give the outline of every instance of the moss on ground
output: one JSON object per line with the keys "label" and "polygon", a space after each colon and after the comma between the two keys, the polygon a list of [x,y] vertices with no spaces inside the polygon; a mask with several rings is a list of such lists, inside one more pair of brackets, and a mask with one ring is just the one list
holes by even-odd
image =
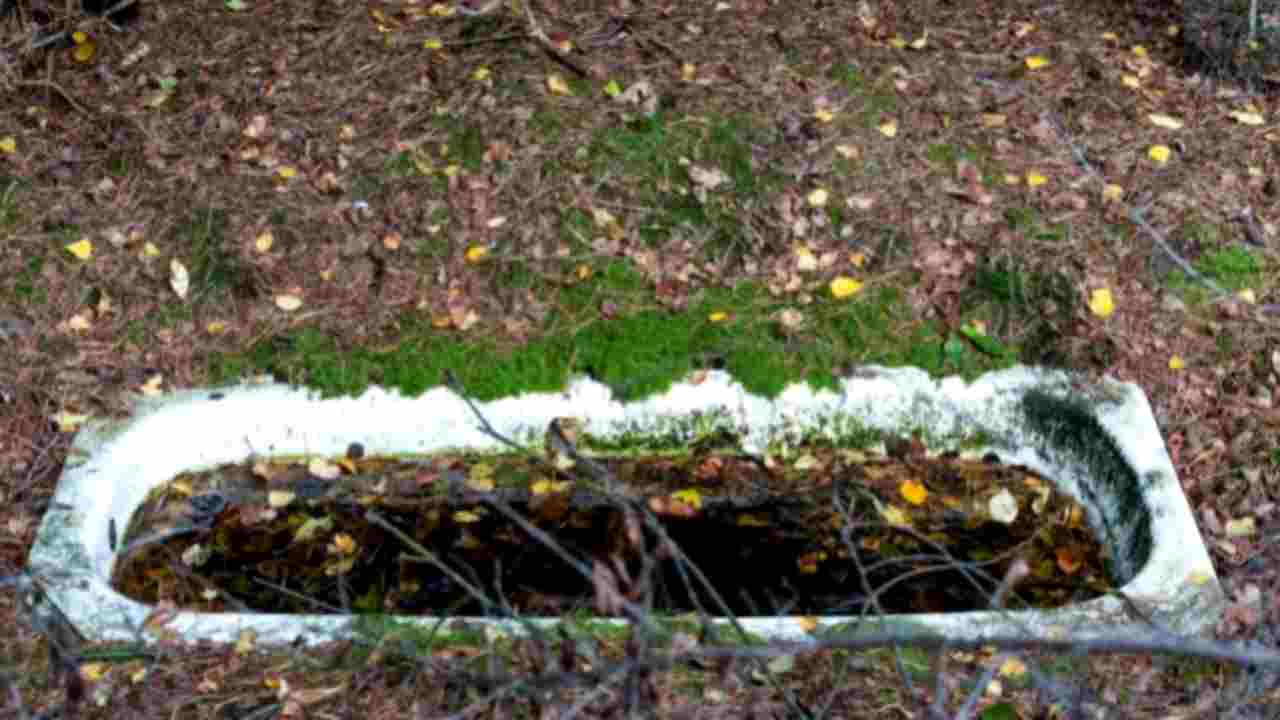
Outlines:
{"label": "moss on ground", "polygon": [[[327,396],[358,394],[374,383],[413,396],[444,383],[446,371],[453,371],[471,395],[482,400],[527,392],[560,390],[573,375],[586,374],[611,387],[618,399],[629,400],[660,392],[692,371],[709,368],[726,369],[751,392],[772,398],[793,382],[805,382],[818,389],[837,385],[836,368],[842,364],[914,365],[936,375],[958,372],[971,375],[1012,364],[1012,356],[989,357],[971,347],[944,353],[944,339],[931,324],[914,321],[897,288],[875,288],[854,301],[820,299],[802,308],[806,323],[789,331],[774,319],[778,310],[795,306],[775,299],[755,284],[709,289],[692,298],[683,311],[647,308],[605,320],[595,310],[601,296],[643,291],[643,280],[622,261],[613,261],[589,282],[561,290],[547,332],[518,347],[507,347],[491,337],[469,337],[410,320],[403,325],[420,328],[405,332],[399,344],[387,351],[348,346],[316,330],[306,329],[263,341],[246,353],[217,356],[211,367],[215,382],[229,382],[251,373],[270,372],[287,381],[315,388]],[[589,316],[582,323],[565,320]]]}

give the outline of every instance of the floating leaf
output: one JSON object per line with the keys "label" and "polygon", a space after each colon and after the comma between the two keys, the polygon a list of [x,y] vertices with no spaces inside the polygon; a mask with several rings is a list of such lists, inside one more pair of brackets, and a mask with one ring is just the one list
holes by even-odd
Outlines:
{"label": "floating leaf", "polygon": [[1018,515],[1018,504],[1016,499],[1007,489],[1003,489],[988,501],[988,509],[992,519],[1005,524],[1012,524]]}
{"label": "floating leaf", "polygon": [[83,414],[71,413],[67,411],[61,411],[49,417],[54,422],[60,432],[67,433],[73,432],[77,430],[79,426],[90,419],[89,415]]}
{"label": "floating leaf", "polygon": [[671,493],[672,499],[683,503],[696,510],[701,509],[702,499],[698,489],[688,488]]}
{"label": "floating leaf", "polygon": [[1062,573],[1068,575],[1073,575],[1079,571],[1082,566],[1082,560],[1074,549],[1070,547],[1060,547],[1055,550],[1055,558],[1057,566]]}
{"label": "floating leaf", "polygon": [[887,522],[893,525],[910,526],[910,521],[906,513],[901,509],[891,504],[880,509],[880,516]]}
{"label": "floating leaf", "polygon": [[899,494],[908,502],[913,505],[921,505],[928,499],[928,491],[918,480],[910,479],[902,482],[899,486]]}
{"label": "floating leaf", "polygon": [[308,462],[308,473],[314,477],[325,480],[333,480],[341,476],[341,467],[322,458],[314,458]]}
{"label": "floating leaf", "polygon": [[91,257],[93,250],[92,244],[87,238],[83,238],[75,242],[69,244],[64,248],[75,257],[81,260],[86,260]]}
{"label": "floating leaf", "polygon": [[467,479],[464,484],[469,489],[478,492],[491,492],[495,487],[495,482],[493,476],[493,467],[486,463],[477,463],[471,467]]}
{"label": "floating leaf", "polygon": [[829,287],[832,296],[838,299],[844,299],[852,296],[860,292],[864,284],[846,276],[838,276],[831,281]]}
{"label": "floating leaf", "polygon": [[1092,313],[1098,317],[1107,318],[1114,312],[1115,307],[1111,291],[1106,288],[1101,288],[1093,291],[1090,298],[1089,307]]}

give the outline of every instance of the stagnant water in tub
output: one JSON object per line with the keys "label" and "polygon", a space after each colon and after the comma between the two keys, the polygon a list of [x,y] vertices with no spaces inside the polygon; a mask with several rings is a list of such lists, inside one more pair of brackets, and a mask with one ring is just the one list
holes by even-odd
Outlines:
{"label": "stagnant water in tub", "polygon": [[1027,469],[1002,465],[994,458],[927,457],[919,441],[890,441],[891,456],[815,445],[794,448],[784,457],[754,458],[706,447],[676,454],[594,458],[600,466],[589,472],[565,457],[443,455],[412,459],[363,457],[356,446],[343,458],[265,460],[181,475],[152,493],[123,537],[113,583],[123,593],[148,604],[165,600],[198,611],[468,615],[503,614],[552,615],[583,608],[602,615],[618,615],[618,598],[651,602],[657,611],[724,613],[692,564],[733,613],[746,615],[946,612],[988,608],[992,593],[1016,557],[1027,562],[1031,574],[1019,582],[1005,607],[1053,607],[1087,600],[1109,589],[1101,550],[1076,502]]}

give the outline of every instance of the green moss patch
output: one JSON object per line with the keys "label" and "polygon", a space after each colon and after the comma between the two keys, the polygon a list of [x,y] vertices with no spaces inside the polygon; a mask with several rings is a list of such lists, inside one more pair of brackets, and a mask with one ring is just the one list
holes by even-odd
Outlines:
{"label": "green moss patch", "polygon": [[[400,342],[389,350],[349,347],[314,328],[265,340],[245,353],[216,356],[211,367],[215,382],[228,382],[250,373],[271,372],[286,381],[315,388],[327,396],[358,394],[374,383],[413,396],[444,383],[446,370],[454,372],[471,396],[484,400],[527,392],[561,390],[572,376],[586,374],[611,387],[618,399],[629,400],[661,392],[693,371],[715,368],[728,371],[751,392],[773,398],[789,384],[804,381],[816,388],[835,387],[840,367],[856,364],[914,365],[937,375],[959,372],[971,375],[1013,364],[1013,353],[989,356],[972,344],[944,351],[944,339],[930,323],[913,320],[897,288],[870,289],[854,300],[819,299],[806,306],[780,301],[752,283],[730,288],[712,288],[694,296],[682,311],[644,307],[609,319],[599,315],[600,300],[612,293],[643,293],[641,280],[622,262],[612,262],[587,283],[561,290],[544,333],[514,347],[490,336],[472,338],[409,319],[403,325],[422,327],[404,333]],[[804,321],[790,329],[777,319],[779,311],[798,310]]]}

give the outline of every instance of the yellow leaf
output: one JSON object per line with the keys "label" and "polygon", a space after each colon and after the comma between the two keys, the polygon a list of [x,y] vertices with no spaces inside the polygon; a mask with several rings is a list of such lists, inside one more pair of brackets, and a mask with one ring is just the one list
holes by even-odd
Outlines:
{"label": "yellow leaf", "polygon": [[431,38],[424,41],[423,45],[424,49],[431,50],[439,50],[443,48],[442,42],[439,39]]}
{"label": "yellow leaf", "polygon": [[482,82],[490,78],[492,72],[486,67],[480,67],[473,72],[472,76],[473,80]]}
{"label": "yellow leaf", "polygon": [[1010,657],[1002,665],[999,670],[1000,675],[1006,677],[1020,677],[1026,673],[1026,666],[1022,661],[1016,658]]}
{"label": "yellow leaf", "polygon": [[835,116],[830,110],[824,108],[820,108],[814,111],[814,117],[822,123],[828,123],[832,122]]}
{"label": "yellow leaf", "polygon": [[1137,89],[1140,87],[1141,83],[1140,79],[1133,75],[1127,74],[1123,76],[1121,81],[1124,86],[1133,89]]}
{"label": "yellow leaf", "polygon": [[610,80],[603,88],[604,93],[611,98],[616,97],[622,93],[622,90],[619,84],[616,80]]}
{"label": "yellow leaf", "polygon": [[1255,291],[1250,288],[1245,288],[1237,292],[1236,295],[1240,300],[1248,304],[1257,304],[1257,297]]}
{"label": "yellow leaf", "polygon": [[893,525],[910,526],[910,521],[906,513],[896,506],[888,505],[880,509],[880,514],[885,521]]}
{"label": "yellow leaf", "polygon": [[467,250],[465,254],[465,259],[471,263],[477,263],[487,256],[489,251],[487,247],[480,245],[472,245]]}
{"label": "yellow leaf", "polygon": [[696,510],[701,508],[701,495],[697,489],[690,488],[671,493],[671,498],[687,505]]}
{"label": "yellow leaf", "polygon": [[471,467],[467,479],[464,484],[469,489],[479,492],[489,492],[493,490],[495,486],[495,482],[493,476],[493,467],[485,463],[477,463]]}
{"label": "yellow leaf", "polygon": [[1138,57],[1143,58],[1147,57],[1148,53],[1146,48],[1141,45],[1137,45],[1132,48],[1133,54]]}
{"label": "yellow leaf", "polygon": [[297,174],[297,170],[291,166],[282,166],[277,170],[277,174],[280,178],[288,180],[294,178]]}
{"label": "yellow leaf", "polygon": [[82,260],[86,260],[91,257],[93,249],[92,243],[86,238],[82,239],[67,245],[65,249],[78,259]]}
{"label": "yellow leaf", "polygon": [[829,198],[829,194],[827,190],[823,188],[817,188],[809,193],[807,197],[808,202],[811,206],[816,208],[825,206]]}
{"label": "yellow leaf", "polygon": [[1183,124],[1181,120],[1165,114],[1151,113],[1148,117],[1152,124],[1162,128],[1173,130],[1177,130],[1182,128]]}
{"label": "yellow leaf", "polygon": [[480,520],[480,516],[475,511],[456,511],[453,516],[454,521],[460,524],[469,524],[477,522]]}
{"label": "yellow leaf", "polygon": [[1107,201],[1118,202],[1123,198],[1124,191],[1122,186],[1115,184],[1105,184],[1103,191],[1103,199]]}
{"label": "yellow leaf", "polygon": [[911,42],[910,46],[912,49],[919,50],[923,49],[927,46],[928,40],[928,32],[927,30],[918,38]]}
{"label": "yellow leaf", "polygon": [[12,136],[6,136],[0,139],[0,152],[7,154],[11,154],[15,152],[17,147],[16,138]]}
{"label": "yellow leaf", "polygon": [[544,478],[534,482],[531,486],[531,491],[533,495],[541,495],[556,492],[563,492],[570,488],[571,483],[568,481],[554,481]]}
{"label": "yellow leaf", "polygon": [[1185,362],[1180,356],[1176,354],[1170,357],[1168,364],[1169,369],[1174,370],[1180,370],[1185,368]]}
{"label": "yellow leaf", "polygon": [[681,77],[683,81],[688,82],[694,81],[696,77],[696,67],[693,63],[687,63],[682,64],[681,71]]}
{"label": "yellow leaf", "polygon": [[721,311],[716,311],[709,314],[708,319],[710,322],[717,323],[725,322],[728,318],[728,313]]}
{"label": "yellow leaf", "polygon": [[1027,172],[1026,179],[1029,187],[1035,188],[1045,184],[1048,179],[1037,171],[1032,170]]}
{"label": "yellow leaf", "polygon": [[271,249],[274,240],[273,235],[269,230],[258,235],[255,240],[255,247],[259,253],[266,253]]}
{"label": "yellow leaf", "polygon": [[896,120],[890,119],[880,124],[878,128],[879,132],[887,137],[891,138],[896,136],[898,129]]}
{"label": "yellow leaf", "polygon": [[206,326],[206,332],[209,334],[214,336],[223,334],[227,328],[225,321],[209,321]]}
{"label": "yellow leaf", "polygon": [[552,74],[547,77],[546,82],[548,88],[551,93],[558,95],[573,95],[572,91],[562,76],[558,74]]}
{"label": "yellow leaf", "polygon": [[812,633],[818,629],[819,625],[819,619],[815,616],[800,616],[797,620],[798,625],[803,632],[808,633]]}
{"label": "yellow leaf", "polygon": [[143,245],[142,254],[147,257],[155,257],[160,255],[160,249],[153,243],[148,241]]}
{"label": "yellow leaf", "polygon": [[1101,288],[1093,291],[1090,298],[1089,307],[1092,313],[1099,317],[1106,318],[1110,316],[1114,311],[1114,303],[1111,291],[1106,288]]}
{"label": "yellow leaf", "polygon": [[90,40],[86,40],[82,43],[76,45],[72,53],[74,60],[80,63],[87,63],[93,60],[96,54],[96,44]]}
{"label": "yellow leaf", "polygon": [[895,35],[888,40],[888,44],[894,48],[900,50],[905,48],[907,44],[906,40],[899,35]]}
{"label": "yellow leaf", "polygon": [[299,296],[291,294],[280,294],[275,297],[275,303],[278,308],[287,312],[291,312],[298,309],[303,305],[302,300]]}
{"label": "yellow leaf", "polygon": [[849,260],[852,265],[859,269],[863,268],[867,260],[866,254],[860,251],[851,251],[849,254]]}
{"label": "yellow leaf", "polygon": [[71,413],[64,410],[50,417],[57,427],[60,432],[67,433],[73,432],[79,428],[79,426],[89,420],[91,416],[84,414]]}
{"label": "yellow leaf", "polygon": [[1149,149],[1148,154],[1149,158],[1158,163],[1163,165],[1167,162],[1171,154],[1170,148],[1164,145],[1154,145]]}
{"label": "yellow leaf", "polygon": [[1106,41],[1113,42],[1118,42],[1119,38],[1114,32],[1108,31],[1101,34],[1100,38]]}
{"label": "yellow leaf", "polygon": [[829,288],[832,296],[838,299],[842,299],[847,298],[859,293],[864,284],[846,276],[839,276],[830,281]]}
{"label": "yellow leaf", "polygon": [[1050,61],[1045,57],[1037,55],[1027,56],[1024,62],[1027,68],[1031,70],[1039,69],[1050,64]]}
{"label": "yellow leaf", "polygon": [[913,479],[904,481],[899,486],[899,493],[906,501],[913,505],[921,505],[928,499],[928,490],[919,482]]}
{"label": "yellow leaf", "polygon": [[741,527],[767,527],[769,524],[768,520],[758,515],[747,513],[743,513],[738,516],[736,524]]}
{"label": "yellow leaf", "polygon": [[1199,569],[1194,571],[1187,576],[1187,581],[1192,584],[1197,586],[1207,584],[1213,577],[1213,572],[1202,569]]}

